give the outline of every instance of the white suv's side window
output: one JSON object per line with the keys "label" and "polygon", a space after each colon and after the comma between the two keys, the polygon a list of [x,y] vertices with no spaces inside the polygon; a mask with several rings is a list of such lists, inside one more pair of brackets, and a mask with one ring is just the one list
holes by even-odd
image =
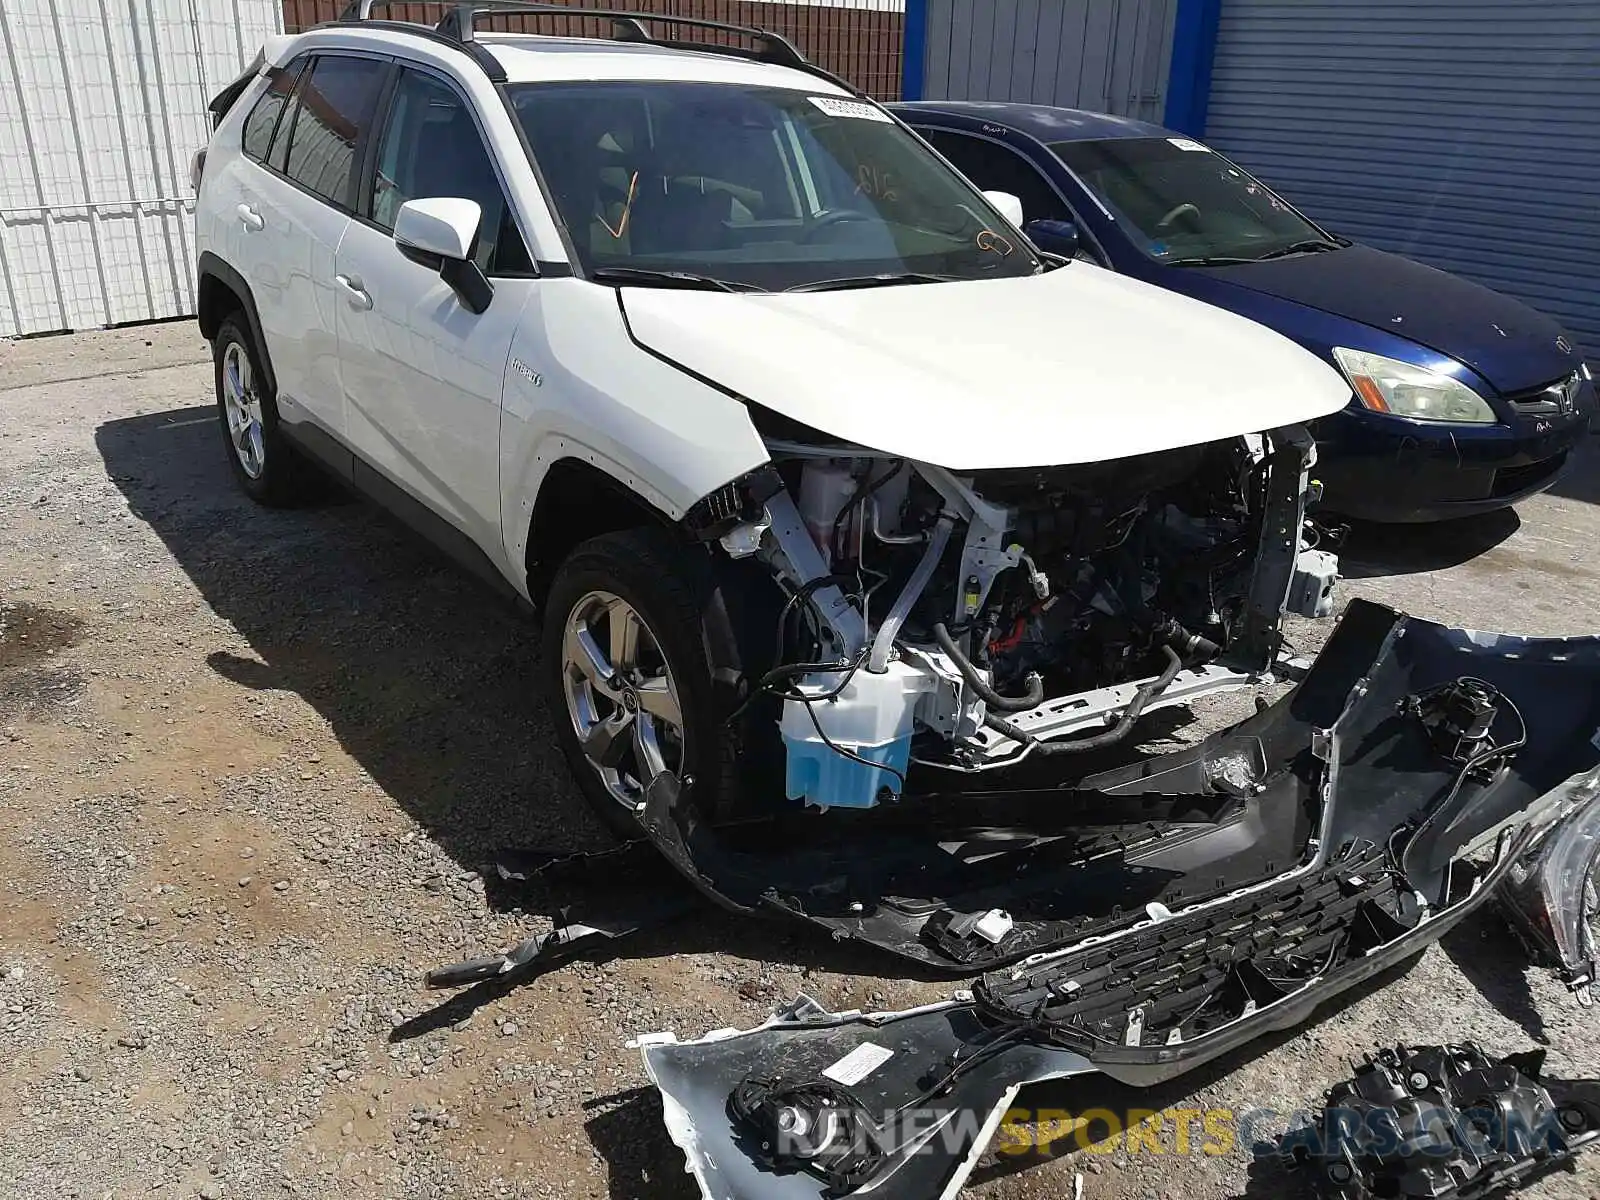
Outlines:
{"label": "white suv's side window", "polygon": [[280,140],[283,127],[293,122],[282,169],[294,182],[339,207],[350,208],[350,193],[356,160],[355,152],[363,127],[370,123],[389,65],[379,60],[339,55],[318,56],[296,93],[291,111],[280,120]]}
{"label": "white suv's side window", "polygon": [[301,56],[282,68],[271,70],[269,86],[248,116],[242,134],[242,149],[247,156],[259,162],[267,160],[271,144],[281,116],[295,87],[300,72],[306,64],[308,58]]}
{"label": "white suv's side window", "polygon": [[400,206],[411,200],[439,197],[458,197],[477,201],[483,212],[475,261],[488,274],[530,273],[534,265],[518,230],[503,189],[467,101],[442,79],[420,71],[403,69],[391,103],[386,127],[381,131],[371,193],[364,208],[374,224],[391,232]]}

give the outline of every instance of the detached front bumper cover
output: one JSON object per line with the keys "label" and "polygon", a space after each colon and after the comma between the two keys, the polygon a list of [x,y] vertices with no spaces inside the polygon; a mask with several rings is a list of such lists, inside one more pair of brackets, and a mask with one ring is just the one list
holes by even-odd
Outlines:
{"label": "detached front bumper cover", "polygon": [[[1582,938],[1586,875],[1600,837],[1600,638],[1530,639],[1447,628],[1356,601],[1300,687],[1277,705],[1195,747],[1049,792],[975,794],[933,804],[915,821],[889,813],[830,847],[802,844],[765,852],[727,844],[694,821],[673,791],[654,791],[645,817],[650,836],[703,891],[732,908],[787,914],[935,966],[987,972],[952,1003],[904,1013],[831,1015],[805,1002],[758,1029],[679,1043],[668,1034],[641,1039],[647,1069],[664,1096],[667,1124],[708,1200],[795,1200],[868,1191],[887,1200],[955,1194],[1021,1085],[1094,1071],[1140,1086],[1174,1077],[1264,1033],[1302,1023],[1317,1005],[1422,950],[1522,872],[1563,939]],[[1007,917],[978,938],[963,917],[996,912]]]}

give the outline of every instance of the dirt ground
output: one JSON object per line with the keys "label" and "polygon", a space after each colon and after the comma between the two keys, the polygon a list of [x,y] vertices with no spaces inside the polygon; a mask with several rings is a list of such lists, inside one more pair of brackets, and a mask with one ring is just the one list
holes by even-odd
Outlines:
{"label": "dirt ground", "polygon": [[[178,324],[0,345],[0,880],[0,1192],[26,1200],[42,1197],[695,1197],[628,1036],[752,1025],[801,989],[832,1007],[897,1007],[945,994],[951,985],[906,980],[885,956],[707,911],[509,991],[455,1002],[419,986],[426,969],[520,941],[570,896],[487,891],[478,871],[500,847],[599,848],[606,841],[569,782],[530,680],[535,643],[524,620],[382,516],[353,501],[290,514],[253,508],[231,484],[213,418],[211,365],[192,325]],[[1088,1082],[1024,1093],[1031,1108],[1191,1108],[1249,1115],[1216,1154],[1177,1151],[1172,1127],[1143,1149],[988,1156],[967,1193],[992,1200],[1068,1196],[1080,1171],[1089,1200],[1294,1194],[1273,1165],[1252,1165],[1249,1142],[1316,1100],[1356,1054],[1401,1040],[1476,1039],[1498,1054],[1547,1043],[1556,1072],[1600,1076],[1597,1026],[1488,913],[1466,925],[1379,991],[1151,1096]],[[1367,595],[1431,618],[1546,635],[1600,628],[1600,446],[1563,486],[1512,514],[1445,528],[1359,533],[1346,558],[1345,595]],[[1528,1190],[1544,1198],[1600,1195],[1600,1157]],[[1295,635],[1309,651],[1326,631],[1305,626]]]}

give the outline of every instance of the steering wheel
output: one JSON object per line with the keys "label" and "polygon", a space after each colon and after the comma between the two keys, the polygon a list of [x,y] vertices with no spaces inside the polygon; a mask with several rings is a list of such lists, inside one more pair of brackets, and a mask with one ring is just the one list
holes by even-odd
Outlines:
{"label": "steering wheel", "polygon": [[808,243],[820,233],[837,225],[870,220],[869,214],[853,209],[836,208],[824,211],[818,215],[810,228],[802,234],[799,240]]}
{"label": "steering wheel", "polygon": [[1198,208],[1192,203],[1185,202],[1172,207],[1157,223],[1157,229],[1165,229],[1181,216],[1188,215],[1198,218],[1200,214]]}

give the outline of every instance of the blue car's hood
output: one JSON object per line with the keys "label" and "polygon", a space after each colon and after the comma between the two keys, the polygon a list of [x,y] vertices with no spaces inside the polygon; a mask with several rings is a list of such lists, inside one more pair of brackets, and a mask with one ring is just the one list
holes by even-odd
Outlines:
{"label": "blue car's hood", "polygon": [[[1370,247],[1356,245],[1340,250],[1231,266],[1172,270],[1186,274],[1198,274],[1356,321],[1395,336],[1411,339],[1468,365],[1504,394],[1552,382],[1578,368],[1578,357],[1556,346],[1562,330],[1555,322],[1522,303],[1464,279]],[[1293,330],[1274,324],[1279,331],[1294,336]]]}

